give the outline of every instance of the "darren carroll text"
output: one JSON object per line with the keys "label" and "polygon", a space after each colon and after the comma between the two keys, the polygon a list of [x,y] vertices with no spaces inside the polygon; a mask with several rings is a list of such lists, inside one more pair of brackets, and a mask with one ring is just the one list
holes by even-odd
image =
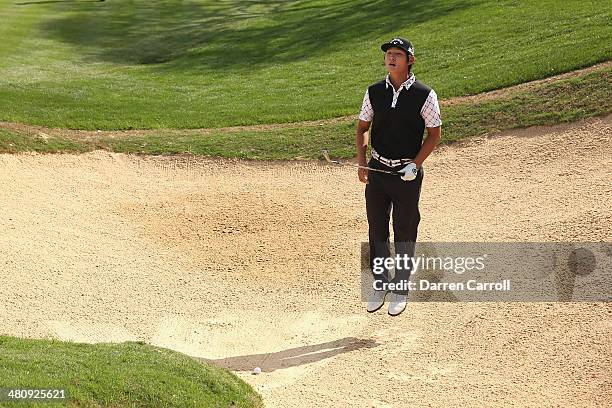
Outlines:
{"label": "darren carroll text", "polygon": [[508,279],[497,282],[481,282],[474,280],[469,280],[466,282],[431,282],[425,279],[421,279],[417,282],[405,280],[401,280],[397,282],[385,282],[379,279],[374,279],[372,286],[375,290],[393,291],[398,290],[402,291],[407,290],[416,291],[414,290],[431,291],[475,291],[511,291],[511,281]]}
{"label": "darren carroll text", "polygon": [[457,291],[462,291],[466,290],[473,291],[511,291],[511,283],[509,279],[503,280],[499,282],[479,282],[475,280],[469,280],[466,282],[431,282],[424,279],[419,279],[419,290],[427,290],[440,291],[444,290]]}

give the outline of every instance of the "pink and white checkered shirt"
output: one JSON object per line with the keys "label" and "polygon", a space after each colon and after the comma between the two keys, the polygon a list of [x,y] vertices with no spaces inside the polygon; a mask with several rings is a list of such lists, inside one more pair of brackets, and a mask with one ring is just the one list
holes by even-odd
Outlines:
{"label": "pink and white checkered shirt", "polygon": [[[442,122],[440,112],[437,95],[432,88],[421,110],[421,115],[424,120],[426,127],[436,127],[441,126]],[[396,90],[395,89],[390,81],[389,74],[386,78],[386,85],[388,89],[389,85],[393,90],[393,97],[391,107],[395,108],[399,96],[402,89],[408,90],[415,81],[416,80],[415,75],[411,73],[407,80]],[[360,120],[371,122],[373,120],[374,114],[370,100],[368,90],[366,90],[361,110],[359,116]]]}

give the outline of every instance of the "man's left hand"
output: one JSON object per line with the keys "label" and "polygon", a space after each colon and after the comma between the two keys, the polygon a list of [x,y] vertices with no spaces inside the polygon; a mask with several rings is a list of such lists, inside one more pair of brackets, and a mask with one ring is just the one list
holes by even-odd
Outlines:
{"label": "man's left hand", "polygon": [[418,169],[417,165],[413,162],[412,162],[407,165],[397,172],[402,174],[401,179],[405,181],[411,181],[415,179],[416,179],[418,173]]}

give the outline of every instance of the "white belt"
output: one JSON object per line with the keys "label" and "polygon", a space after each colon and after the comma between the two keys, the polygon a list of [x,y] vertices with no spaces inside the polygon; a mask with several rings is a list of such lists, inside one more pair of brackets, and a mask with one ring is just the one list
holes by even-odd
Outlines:
{"label": "white belt", "polygon": [[373,150],[372,148],[371,153],[372,158],[389,167],[395,167],[408,164],[412,162],[412,159],[388,159],[379,155],[374,149]]}

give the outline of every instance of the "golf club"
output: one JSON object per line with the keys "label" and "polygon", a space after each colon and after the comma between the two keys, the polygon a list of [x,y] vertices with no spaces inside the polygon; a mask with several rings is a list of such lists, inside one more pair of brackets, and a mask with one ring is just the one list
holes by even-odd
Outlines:
{"label": "golf club", "polygon": [[329,152],[327,150],[323,150],[322,152],[323,156],[327,162],[332,164],[344,166],[348,166],[360,168],[365,169],[372,171],[395,175],[401,176],[404,174],[397,172],[371,168],[366,166],[362,166],[357,164],[346,162],[340,162],[335,160],[331,160],[329,156]]}

